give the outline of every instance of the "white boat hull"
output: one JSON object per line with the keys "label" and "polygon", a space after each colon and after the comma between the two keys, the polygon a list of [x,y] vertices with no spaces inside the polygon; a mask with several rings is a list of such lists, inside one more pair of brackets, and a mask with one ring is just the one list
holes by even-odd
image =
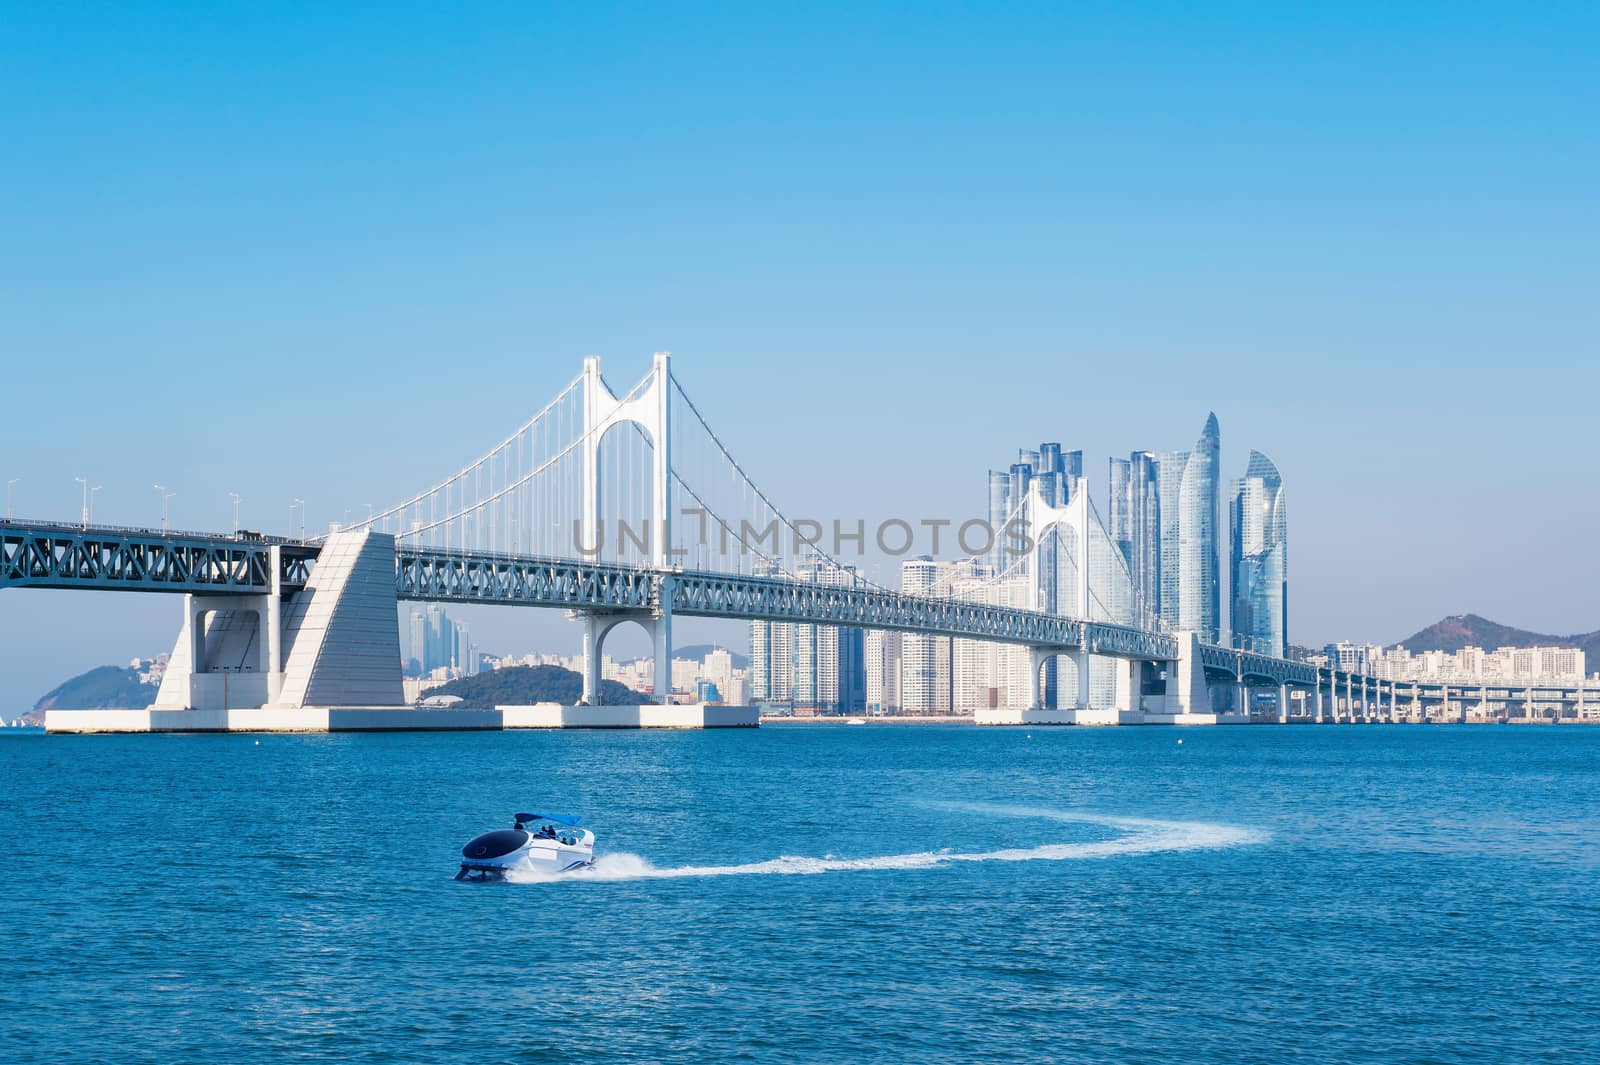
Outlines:
{"label": "white boat hull", "polygon": [[489,857],[475,858],[465,852],[456,880],[502,880],[515,875],[553,875],[582,868],[593,863],[593,832],[581,829],[570,834],[571,844],[555,839],[527,834],[527,840],[514,850]]}

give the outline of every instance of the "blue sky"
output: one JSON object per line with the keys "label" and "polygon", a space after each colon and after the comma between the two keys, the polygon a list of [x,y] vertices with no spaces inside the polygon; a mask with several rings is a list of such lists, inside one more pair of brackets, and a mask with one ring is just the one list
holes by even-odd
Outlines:
{"label": "blue sky", "polygon": [[[985,469],[1043,438],[1085,449],[1098,497],[1108,454],[1188,447],[1212,408],[1222,422],[1224,475],[1237,476],[1251,446],[1274,457],[1290,492],[1292,637],[1396,639],[1450,611],[1556,632],[1599,628],[1595,419],[1600,275],[1600,9],[1580,4],[1328,5],[820,5],[7,5],[0,10],[0,377],[5,391],[0,479],[16,477],[19,514],[73,517],[81,473],[100,485],[97,519],[153,523],[157,481],[175,488],[174,525],[226,529],[236,490],[248,525],[283,530],[291,498],[307,498],[312,526],[403,497],[514,427],[599,352],[614,380],[636,376],[659,348],[756,477],[790,510],[852,515],[979,513]],[[170,645],[178,605],[158,597],[9,592],[0,597],[0,704],[18,710],[67,673]],[[576,632],[556,614],[474,612],[485,647],[576,647]]]}

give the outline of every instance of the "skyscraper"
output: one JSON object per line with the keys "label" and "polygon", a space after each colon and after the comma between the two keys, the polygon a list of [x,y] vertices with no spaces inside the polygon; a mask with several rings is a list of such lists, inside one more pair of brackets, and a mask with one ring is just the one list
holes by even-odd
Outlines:
{"label": "skyscraper", "polygon": [[1153,452],[1136,451],[1126,460],[1110,459],[1109,534],[1127,566],[1133,595],[1132,618],[1144,625],[1151,618],[1160,616],[1160,551],[1161,539],[1158,461]]}
{"label": "skyscraper", "polygon": [[1280,657],[1287,646],[1286,506],[1280,473],[1268,457],[1252,449],[1244,477],[1233,483],[1230,504],[1232,544],[1230,577],[1233,633],[1245,647]]}
{"label": "skyscraper", "polygon": [[1157,548],[1158,570],[1158,610],[1161,621],[1170,629],[1178,628],[1181,579],[1179,563],[1180,496],[1183,477],[1190,455],[1187,451],[1162,453],[1157,460],[1158,518],[1159,531]]}
{"label": "skyscraper", "polygon": [[759,702],[791,702],[793,695],[793,670],[794,652],[792,623],[759,621],[750,622],[750,655],[749,670],[752,699]]}
{"label": "skyscraper", "polygon": [[426,620],[422,611],[413,609],[410,615],[410,656],[408,662],[408,674],[415,676],[426,676],[425,660],[427,649],[427,635]]}
{"label": "skyscraper", "polygon": [[1197,632],[1204,640],[1215,641],[1220,637],[1220,561],[1218,551],[1220,433],[1215,413],[1211,413],[1192,451],[1164,453],[1159,459],[1158,484],[1160,536],[1160,616],[1173,629]]}
{"label": "skyscraper", "polygon": [[[803,623],[753,621],[750,630],[751,661],[750,670],[753,697],[759,701],[792,702],[795,707],[827,713],[857,712],[865,705],[865,668],[863,658],[863,633],[858,629]],[[841,586],[856,582],[855,567],[820,558],[802,562],[795,575],[801,580]]]}
{"label": "skyscraper", "polygon": [[1185,467],[1180,494],[1180,574],[1182,582],[1178,628],[1199,633],[1203,639],[1217,641],[1221,630],[1219,541],[1217,534],[1219,515],[1220,432],[1215,414],[1211,413]]}
{"label": "skyscraper", "polygon": [[426,647],[423,659],[423,667],[425,675],[437,668],[448,665],[451,657],[451,642],[447,642],[447,632],[448,620],[441,606],[435,604],[426,607],[427,630],[425,635]]}
{"label": "skyscraper", "polygon": [[456,669],[467,675],[475,674],[478,670],[477,650],[471,642],[468,627],[451,619],[441,606],[436,604],[427,606],[425,612],[414,610],[410,616],[409,633],[409,667],[416,675],[426,677],[439,669]]}
{"label": "skyscraper", "polygon": [[869,630],[864,634],[865,702],[867,710],[882,713],[897,713],[901,707],[902,633],[882,630]]}
{"label": "skyscraper", "polygon": [[1010,472],[990,470],[988,474],[988,520],[992,538],[989,556],[991,566],[997,571],[1003,569],[1005,564],[1004,551],[1005,529],[1012,505],[1010,494]]}
{"label": "skyscraper", "polygon": [[1070,502],[1081,488],[1083,480],[1083,453],[1081,448],[1062,453],[1062,471],[1064,483],[1057,502],[1062,505]]}
{"label": "skyscraper", "polygon": [[[948,713],[951,707],[950,658],[950,638],[907,633],[902,638],[901,708],[907,714]],[[934,595],[949,565],[935,562],[929,555],[902,562],[901,592],[914,595]]]}

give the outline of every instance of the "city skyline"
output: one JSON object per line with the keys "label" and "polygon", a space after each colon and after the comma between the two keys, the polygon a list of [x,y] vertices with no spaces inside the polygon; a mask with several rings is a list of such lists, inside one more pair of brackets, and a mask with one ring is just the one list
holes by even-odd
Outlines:
{"label": "city skyline", "polygon": [[[956,559],[919,556],[901,561],[899,591],[915,595],[943,595],[997,606],[1034,608],[1128,625],[1194,631],[1200,638],[1282,658],[1288,650],[1288,528],[1282,477],[1269,458],[1251,448],[1241,477],[1231,481],[1227,519],[1228,592],[1226,617],[1219,592],[1224,546],[1220,510],[1221,432],[1212,411],[1193,450],[1161,454],[1139,451],[1109,461],[1105,520],[1084,474],[1084,452],[1051,440],[1018,449],[1016,463],[986,472],[984,500],[991,546]],[[749,624],[752,690],[757,700],[825,713],[904,711],[911,714],[968,713],[1014,705],[1031,697],[1027,649],[973,640],[845,629],[760,620]],[[1077,690],[1077,662],[1064,655],[1044,659],[1040,698],[1045,706],[1061,705],[1064,693]],[[1114,664],[1091,659],[1087,698],[1094,707],[1109,707],[1119,699]],[[849,584],[857,569],[819,566],[813,561],[798,568],[799,580]],[[1081,504],[1081,517],[1068,516],[1074,503]],[[1087,571],[1090,591],[1077,585]]]}
{"label": "city skyline", "polygon": [[[1131,44],[1110,14],[1029,11],[1004,35],[961,16],[754,16],[738,50],[690,39],[663,13],[619,25],[597,12],[548,12],[539,31],[407,10],[378,27],[352,12],[288,15],[239,35],[219,23],[172,24],[85,8],[12,29],[0,89],[20,100],[11,165],[0,170],[17,270],[0,292],[0,346],[14,355],[1,472],[21,516],[75,516],[88,479],[98,521],[173,528],[228,529],[236,492],[247,528],[318,530],[410,491],[414,472],[450,470],[560,387],[583,352],[642,370],[652,350],[677,350],[732,445],[790,507],[821,514],[968,513],[967,486],[1022,440],[1071,439],[1092,472],[1133,443],[1159,453],[1189,446],[1204,410],[1273,458],[1295,489],[1295,640],[1397,639],[1444,615],[1472,611],[1543,632],[1594,630],[1600,504],[1544,456],[1586,454],[1596,374],[1592,105],[1587,72],[1560,58],[1582,13],[1387,11],[1331,26],[1305,13],[1254,26],[1193,11]],[[80,669],[148,652],[127,635],[171,626],[170,604],[110,596],[89,621],[54,593],[32,592],[0,617],[6,700],[21,704]],[[527,620],[463,612],[483,646],[576,645],[558,619]],[[201,381],[227,404],[227,448],[209,406],[175,388],[61,387],[63,366],[79,381]],[[1453,518],[1488,489],[1498,502],[1493,523]],[[863,48],[836,55],[831,18],[862,31]],[[803,415],[778,417],[773,400],[812,395]],[[894,475],[839,478],[864,457]],[[454,41],[449,64],[427,43]]]}
{"label": "city skyline", "polygon": [[13,6],[0,23],[0,482],[0,761],[7,830],[6,1062],[497,1060],[1182,1063],[1588,1060],[1600,1030],[1600,821],[1600,499],[1592,469],[1600,369],[1600,4],[970,4],[128,4]]}
{"label": "city skyline", "polygon": [[[870,635],[871,630],[841,630],[820,626],[791,625],[784,623],[740,623],[702,620],[691,623],[684,640],[694,640],[701,631],[713,631],[719,641],[732,637],[737,644],[736,629],[743,629],[746,650],[755,658],[757,654],[757,641],[751,638],[759,625],[766,625],[769,631],[780,635],[775,647],[788,647],[797,662],[802,658],[808,663],[809,679],[801,679],[803,672],[784,665],[785,680],[779,696],[761,697],[824,709],[845,705],[861,705],[865,697],[867,678],[864,655],[864,635]],[[1246,461],[1245,477],[1226,480],[1231,490],[1225,518],[1217,501],[1216,521],[1228,523],[1197,534],[1192,533],[1186,546],[1190,559],[1205,563],[1205,553],[1209,550],[1212,565],[1204,568],[1219,574],[1213,583],[1216,595],[1221,593],[1222,578],[1227,578],[1227,611],[1219,628],[1211,630],[1219,639],[1228,640],[1241,636],[1245,639],[1261,641],[1260,646],[1270,646],[1275,634],[1279,638],[1285,635],[1284,621],[1287,599],[1286,580],[1283,575],[1283,543],[1278,541],[1276,555],[1269,550],[1259,558],[1248,554],[1243,566],[1276,564],[1280,589],[1275,606],[1277,629],[1267,626],[1268,635],[1241,633],[1234,629],[1233,622],[1240,603],[1238,583],[1243,576],[1240,559],[1237,555],[1237,506],[1243,486],[1267,478],[1274,486],[1268,494],[1280,507],[1278,535],[1282,536],[1281,517],[1282,481],[1270,459],[1252,448]],[[1132,554],[1142,549],[1131,544],[1115,540],[1114,530],[1123,519],[1118,512],[1118,486],[1132,490],[1133,479],[1130,471],[1144,461],[1153,477],[1150,494],[1159,502],[1161,491],[1159,473],[1163,467],[1180,471],[1165,488],[1176,502],[1180,514],[1198,512],[1203,517],[1209,510],[1206,500],[1220,501],[1219,490],[1223,480],[1219,421],[1213,411],[1208,416],[1197,445],[1188,451],[1157,453],[1135,450],[1126,461],[1110,456],[1106,501],[1110,515],[1109,521],[1101,523],[1100,528],[1112,537],[1132,573]],[[1089,478],[1083,476],[1084,451],[1080,448],[1065,451],[1059,443],[1048,442],[1033,449],[1018,449],[1019,462],[1005,472],[990,470],[987,476],[989,486],[988,517],[993,524],[995,501],[1007,499],[1011,491],[1024,490],[1041,468],[1052,473],[1039,483],[1051,486],[1045,492],[1046,499],[1073,499],[1075,490],[1087,491],[1093,508],[1094,493]],[[845,700],[838,698],[836,680],[822,680],[838,661],[837,633],[855,631],[850,657],[842,660],[851,664],[855,697]],[[937,669],[943,678],[938,695],[929,698],[953,704],[957,702],[951,645],[945,641]],[[505,655],[519,652],[537,654],[556,653],[570,641],[559,638],[520,645],[496,646],[484,652]],[[1357,633],[1353,644],[1349,636],[1342,633],[1336,641],[1308,641],[1301,646],[1368,646]],[[638,634],[629,633],[619,642],[628,649],[621,660],[646,655],[648,650],[637,645]],[[914,660],[924,640],[929,656],[938,643],[932,638],[907,636],[904,644],[911,648]],[[938,560],[940,573],[949,574],[949,564],[969,556],[960,551],[945,551]],[[1063,659],[1059,668],[1054,661],[1048,667],[1047,688],[1053,700],[1057,687],[1055,669],[1070,668],[1070,663]],[[491,619],[497,615],[493,609],[466,605],[460,609],[462,614]],[[1184,490],[1185,477],[1190,474],[1198,459],[1201,464],[1198,475],[1199,486]],[[1225,561],[1220,555],[1224,544],[1216,534],[1223,529],[1229,530],[1226,542],[1231,557]],[[1097,676],[1095,690],[1102,693],[1109,681]],[[1173,525],[1181,545],[1185,541],[1180,521]],[[902,678],[900,689],[915,691],[914,683]],[[869,562],[860,567],[877,570],[879,563]],[[406,662],[409,669],[416,656],[407,654]],[[1282,646],[1300,641],[1289,639],[1275,650],[1282,653]],[[403,624],[402,631],[412,634],[415,629]],[[975,515],[984,509],[979,506],[970,509]],[[419,612],[409,611],[414,624]],[[1167,596],[1159,596],[1163,603],[1171,605]],[[472,655],[478,654],[478,645],[474,641]],[[468,627],[463,621],[459,626],[464,634]],[[428,613],[438,612],[439,607],[430,607]],[[295,504],[304,507],[303,500],[294,500]],[[1138,592],[1136,587],[1131,594],[1137,599]],[[997,538],[997,544],[1003,546],[1003,538]],[[930,657],[928,669],[935,668]],[[825,690],[835,694],[825,697]]]}

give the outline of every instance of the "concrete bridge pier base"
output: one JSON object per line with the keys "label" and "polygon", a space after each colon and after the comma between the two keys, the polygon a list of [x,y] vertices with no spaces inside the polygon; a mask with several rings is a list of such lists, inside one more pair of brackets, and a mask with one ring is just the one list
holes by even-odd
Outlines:
{"label": "concrete bridge pier base", "polygon": [[1044,666],[1056,656],[1052,649],[1035,647],[1030,647],[1026,649],[1029,657],[1029,710],[1036,711],[1045,709],[1045,692],[1047,681],[1044,675]]}
{"label": "concrete bridge pier base", "polygon": [[355,529],[329,536],[304,588],[284,597],[280,546],[270,550],[270,581],[265,595],[185,595],[184,621],[153,706],[146,711],[147,727],[180,730],[233,728],[248,720],[286,728],[324,729],[330,709],[395,708],[404,704],[400,680],[394,537]]}
{"label": "concrete bridge pier base", "polygon": [[598,706],[602,704],[601,696],[603,649],[605,639],[612,629],[625,622],[633,622],[644,628],[651,641],[653,665],[653,703],[669,704],[671,692],[671,665],[670,612],[659,615],[585,613],[581,615],[583,625],[583,684],[580,706]]}
{"label": "concrete bridge pier base", "polygon": [[1091,708],[1091,656],[1086,649],[1077,653],[1074,657],[1077,690],[1075,708],[1081,710],[1087,710]]}

